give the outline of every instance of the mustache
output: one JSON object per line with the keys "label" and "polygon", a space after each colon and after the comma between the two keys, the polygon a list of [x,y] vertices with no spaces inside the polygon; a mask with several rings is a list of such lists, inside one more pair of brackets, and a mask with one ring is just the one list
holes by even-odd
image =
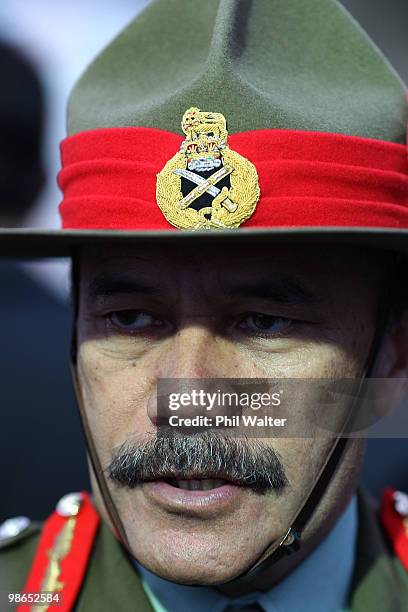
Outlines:
{"label": "mustache", "polygon": [[205,432],[189,435],[174,432],[172,435],[158,436],[139,444],[127,442],[120,446],[113,454],[112,459],[106,470],[109,479],[118,486],[132,489],[146,481],[176,478],[180,479],[201,478],[217,478],[226,480],[238,485],[249,487],[260,494],[271,490],[280,491],[289,484],[281,461],[273,448],[259,441],[234,438],[210,432]]}

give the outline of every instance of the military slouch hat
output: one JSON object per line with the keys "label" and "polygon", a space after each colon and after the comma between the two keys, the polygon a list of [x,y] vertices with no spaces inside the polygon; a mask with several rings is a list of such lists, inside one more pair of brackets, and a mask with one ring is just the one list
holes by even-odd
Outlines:
{"label": "military slouch hat", "polygon": [[68,108],[68,136],[61,144],[62,167],[58,180],[64,197],[60,206],[62,230],[0,230],[1,255],[70,255],[77,246],[102,243],[187,241],[191,240],[333,242],[408,251],[408,166],[406,142],[407,107],[404,83],[361,28],[336,0],[208,0],[199,3],[188,0],[155,0],[96,58],[73,89]]}

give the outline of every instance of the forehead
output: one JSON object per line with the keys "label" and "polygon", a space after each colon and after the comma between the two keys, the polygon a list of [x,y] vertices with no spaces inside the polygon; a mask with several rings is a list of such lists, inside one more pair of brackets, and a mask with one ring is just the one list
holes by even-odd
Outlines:
{"label": "forehead", "polygon": [[303,246],[270,244],[264,245],[168,246],[111,246],[96,249],[86,248],[82,250],[79,257],[81,286],[93,284],[96,278],[107,274],[111,277],[115,275],[133,275],[161,286],[181,286],[185,280],[190,284],[203,284],[220,286],[227,288],[238,283],[281,277],[289,280],[293,278],[312,288],[339,286],[343,284],[361,285],[370,285],[380,274],[382,268],[380,256],[373,251],[340,246],[330,246],[312,245]]}

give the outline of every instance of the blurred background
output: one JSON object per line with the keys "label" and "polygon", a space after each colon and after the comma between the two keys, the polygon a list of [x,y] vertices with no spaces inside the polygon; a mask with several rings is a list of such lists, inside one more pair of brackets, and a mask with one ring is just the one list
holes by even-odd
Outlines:
{"label": "blurred background", "polygon": [[[89,488],[83,438],[71,385],[68,367],[70,324],[68,262],[47,261],[39,263],[0,262],[0,279],[3,289],[0,307],[2,410],[0,434],[0,522],[8,517],[23,514],[35,519],[43,519],[53,510],[58,499],[65,493]],[[0,75],[4,85],[0,94],[0,226],[59,227],[57,208],[60,197],[55,178],[59,168],[59,142],[65,135],[65,110],[69,91],[80,74],[97,53],[147,4],[148,0],[61,0],[57,2],[49,0],[0,0]],[[384,52],[404,80],[408,84],[408,0],[341,0]],[[387,485],[408,491],[408,440],[371,440],[361,482],[376,495]]]}

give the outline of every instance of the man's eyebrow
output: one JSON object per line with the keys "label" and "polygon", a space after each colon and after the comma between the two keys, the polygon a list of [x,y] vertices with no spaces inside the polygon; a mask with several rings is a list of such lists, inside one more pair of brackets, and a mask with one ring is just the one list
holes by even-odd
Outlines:
{"label": "man's eyebrow", "polygon": [[101,298],[107,298],[112,296],[121,295],[143,294],[148,295],[158,295],[161,293],[159,287],[138,280],[131,276],[122,274],[117,274],[113,275],[109,274],[101,274],[94,279],[93,279],[89,285],[87,293],[89,298],[94,301]]}
{"label": "man's eyebrow", "polygon": [[265,279],[260,281],[250,281],[234,287],[227,292],[230,297],[243,297],[267,299],[275,302],[281,304],[295,305],[321,302],[323,298],[320,294],[304,285],[300,280],[286,276],[281,276],[270,280]]}
{"label": "man's eyebrow", "polygon": [[[266,299],[282,304],[293,305],[313,303],[322,301],[321,295],[307,287],[300,280],[286,276],[280,276],[272,279],[265,279],[258,281],[249,281],[230,288],[226,292],[229,297],[244,297]],[[113,274],[104,273],[93,279],[89,285],[87,293],[90,300],[95,301],[99,299],[113,296],[139,294],[159,296],[163,293],[160,287],[139,280],[130,275],[124,274]]]}

